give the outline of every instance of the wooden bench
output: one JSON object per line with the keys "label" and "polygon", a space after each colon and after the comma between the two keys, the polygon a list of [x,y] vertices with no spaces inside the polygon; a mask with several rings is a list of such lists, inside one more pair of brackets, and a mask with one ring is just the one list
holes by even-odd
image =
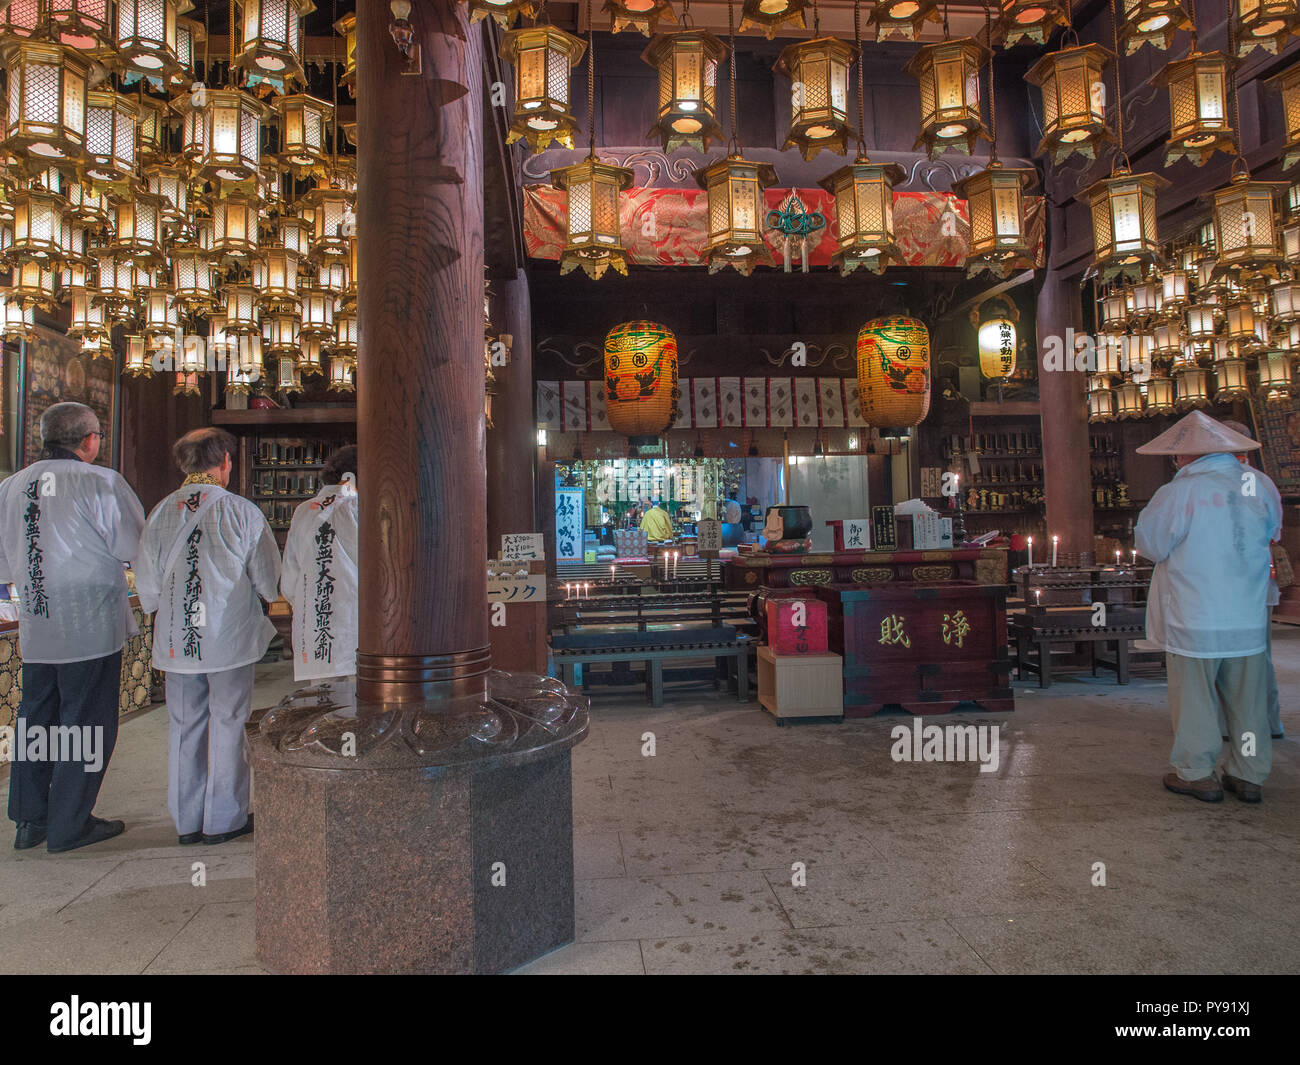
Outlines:
{"label": "wooden bench", "polygon": [[[687,669],[664,670],[664,661],[711,658],[715,660],[714,681],[725,677],[729,686],[734,685],[739,702],[749,702],[749,651],[756,641],[751,637],[738,633],[733,626],[644,631],[587,632],[552,637],[552,652],[563,682],[568,686],[576,685],[576,667],[604,663],[644,663],[644,681],[651,706],[662,707],[664,681],[700,677],[699,671]],[[584,669],[583,690],[594,681]]]}
{"label": "wooden bench", "polygon": [[595,626],[635,627],[637,631],[646,632],[653,626],[706,623],[711,626],[730,625],[742,631],[751,632],[755,626],[748,612],[748,592],[721,592],[713,594],[671,594],[595,597],[579,601],[561,601],[553,604],[550,631],[566,635]]}
{"label": "wooden bench", "polygon": [[[1089,644],[1092,675],[1096,677],[1098,666],[1114,671],[1119,685],[1129,684],[1131,664],[1136,659],[1163,658],[1163,653],[1131,650],[1131,643],[1145,638],[1145,607],[1109,605],[1106,614],[1106,626],[1094,625],[1092,607],[1031,607],[1012,618],[1012,632],[1015,640],[1017,659],[1017,676],[1022,680],[1027,673],[1037,674],[1040,688],[1050,687],[1053,681],[1052,646]],[[1098,656],[1110,646],[1114,644],[1114,658]]]}

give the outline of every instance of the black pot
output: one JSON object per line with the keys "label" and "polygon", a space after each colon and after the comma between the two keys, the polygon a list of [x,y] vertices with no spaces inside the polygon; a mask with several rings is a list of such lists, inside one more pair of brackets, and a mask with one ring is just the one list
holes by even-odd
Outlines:
{"label": "black pot", "polygon": [[784,526],[784,539],[793,540],[801,540],[810,535],[813,525],[810,509],[806,506],[781,505],[768,507],[766,513],[769,518],[774,510],[782,517]]}

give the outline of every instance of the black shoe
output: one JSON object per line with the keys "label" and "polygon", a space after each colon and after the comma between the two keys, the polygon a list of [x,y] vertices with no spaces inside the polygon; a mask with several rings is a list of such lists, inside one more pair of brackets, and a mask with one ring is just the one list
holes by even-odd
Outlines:
{"label": "black shoe", "polygon": [[1235,777],[1225,772],[1223,776],[1223,786],[1226,790],[1236,794],[1241,801],[1252,804],[1259,804],[1262,800],[1262,789],[1261,785]]}
{"label": "black shoe", "polygon": [[183,846],[196,844],[204,842],[204,834],[200,831],[184,834],[178,836],[178,844]]}
{"label": "black shoe", "polygon": [[203,843],[210,845],[222,844],[254,832],[253,814],[249,813],[246,823],[241,828],[224,833],[212,835],[203,834],[202,839]]}
{"label": "black shoe", "polygon": [[48,846],[48,853],[63,853],[102,842],[121,834],[125,829],[125,821],[117,820],[104,820],[92,816],[89,820],[80,837],[70,844],[60,847]]}
{"label": "black shoe", "polygon": [[1285,733],[1280,731],[1271,733],[1271,739],[1281,739],[1285,738]]}
{"label": "black shoe", "polygon": [[32,848],[45,842],[47,833],[47,824],[38,822],[24,821],[18,822],[14,845],[14,850],[23,850]]}

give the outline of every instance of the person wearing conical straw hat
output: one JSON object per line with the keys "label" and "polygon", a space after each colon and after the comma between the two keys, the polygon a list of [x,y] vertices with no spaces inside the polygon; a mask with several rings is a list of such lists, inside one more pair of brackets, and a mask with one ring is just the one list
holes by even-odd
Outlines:
{"label": "person wearing conical straw hat", "polygon": [[[1163,777],[1166,789],[1209,802],[1222,801],[1225,787],[1245,802],[1258,803],[1271,766],[1271,739],[1267,716],[1266,624],[1271,542],[1281,534],[1281,501],[1276,487],[1266,475],[1243,465],[1234,455],[1259,448],[1258,443],[1196,410],[1138,450],[1140,454],[1173,455],[1177,471],[1172,481],[1159,489],[1139,517],[1134,538],[1139,554],[1155,563],[1146,614],[1147,638],[1165,649],[1174,738],[1170,759],[1174,771]],[[1214,773],[1223,743],[1219,719],[1227,722],[1230,739],[1226,749],[1222,785]]]}

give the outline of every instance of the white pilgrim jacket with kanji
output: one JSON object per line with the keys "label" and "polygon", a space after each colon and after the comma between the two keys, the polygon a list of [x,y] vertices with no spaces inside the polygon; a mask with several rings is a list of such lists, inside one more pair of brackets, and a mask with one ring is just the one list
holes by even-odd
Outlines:
{"label": "white pilgrim jacket with kanji", "polygon": [[353,484],[325,485],[314,498],[301,504],[295,509],[286,543],[280,591],[293,610],[292,635],[295,681],[306,681],[355,674],[358,631],[358,497]]}
{"label": "white pilgrim jacket with kanji", "polygon": [[123,564],[134,560],[144,524],[144,510],[129,484],[114,470],[73,459],[49,459],[33,463],[0,483],[0,582],[14,584],[18,593],[20,653],[25,662],[54,664],[93,660],[121,651],[128,636],[139,633],[128,603],[129,590]]}
{"label": "white pilgrim jacket with kanji", "polygon": [[[275,600],[281,562],[276,541],[263,513],[253,502],[210,483],[185,485],[163,499],[149,516],[136,564],[136,587],[144,610],[157,610],[154,627],[153,666],[165,672],[192,674],[219,672],[255,663],[262,658],[276,633],[259,600]],[[168,573],[162,571],[178,537],[183,540]]]}

